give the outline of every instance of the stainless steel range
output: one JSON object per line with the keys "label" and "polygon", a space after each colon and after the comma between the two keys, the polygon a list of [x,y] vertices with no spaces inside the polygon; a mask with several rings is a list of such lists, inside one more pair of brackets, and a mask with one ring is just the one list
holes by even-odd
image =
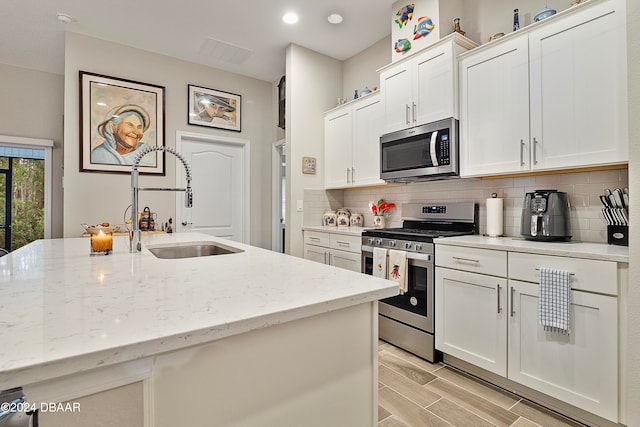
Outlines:
{"label": "stainless steel range", "polygon": [[379,301],[379,337],[384,340],[432,362],[437,360],[434,344],[434,283],[435,277],[433,240],[437,238],[478,233],[478,206],[472,202],[462,202],[432,203],[408,203],[402,205],[403,227],[386,229],[366,229],[362,235],[362,273],[373,275],[374,248],[384,248],[388,250],[399,250],[407,252],[407,291],[400,295]]}

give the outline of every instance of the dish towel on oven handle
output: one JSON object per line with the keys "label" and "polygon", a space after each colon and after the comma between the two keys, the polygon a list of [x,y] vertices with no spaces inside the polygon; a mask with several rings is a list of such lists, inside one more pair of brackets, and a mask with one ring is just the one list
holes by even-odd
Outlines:
{"label": "dish towel on oven handle", "polygon": [[540,268],[539,301],[539,322],[545,331],[559,333],[568,335],[570,331],[570,313],[571,297],[570,274],[568,271],[545,268]]}
{"label": "dish towel on oven handle", "polygon": [[373,271],[372,276],[387,279],[387,249],[376,247],[373,250]]}
{"label": "dish towel on oven handle", "polygon": [[405,294],[408,290],[407,274],[408,270],[407,265],[407,251],[389,250],[388,265],[388,279],[398,283],[400,290],[400,294]]}

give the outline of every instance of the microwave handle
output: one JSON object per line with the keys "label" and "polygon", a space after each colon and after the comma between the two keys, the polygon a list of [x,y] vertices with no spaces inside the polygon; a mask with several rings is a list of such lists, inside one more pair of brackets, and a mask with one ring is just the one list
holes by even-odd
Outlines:
{"label": "microwave handle", "polygon": [[432,164],[432,166],[439,166],[438,161],[438,157],[436,151],[437,139],[438,131],[434,131],[431,135],[430,144],[430,153]]}

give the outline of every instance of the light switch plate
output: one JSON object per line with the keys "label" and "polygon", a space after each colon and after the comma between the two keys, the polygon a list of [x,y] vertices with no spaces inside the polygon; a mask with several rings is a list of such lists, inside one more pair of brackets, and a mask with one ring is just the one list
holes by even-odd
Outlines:
{"label": "light switch plate", "polygon": [[302,212],[303,210],[303,200],[297,200],[297,204],[296,208],[297,212]]}

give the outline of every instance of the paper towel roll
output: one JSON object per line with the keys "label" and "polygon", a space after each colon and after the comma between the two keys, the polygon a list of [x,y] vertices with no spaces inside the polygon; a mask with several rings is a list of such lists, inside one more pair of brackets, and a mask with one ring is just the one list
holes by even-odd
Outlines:
{"label": "paper towel roll", "polygon": [[494,197],[486,200],[487,221],[486,228],[486,234],[491,237],[503,236],[503,199]]}

